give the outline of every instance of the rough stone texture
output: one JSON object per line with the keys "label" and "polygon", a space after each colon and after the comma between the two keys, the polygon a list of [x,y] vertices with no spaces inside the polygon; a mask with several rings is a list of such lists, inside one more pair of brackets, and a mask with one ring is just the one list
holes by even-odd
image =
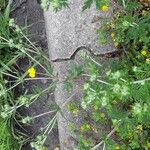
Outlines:
{"label": "rough stone texture", "polygon": [[[73,65],[73,64],[77,64],[82,66],[85,70],[86,72],[85,64],[86,62],[81,57],[82,52],[86,53],[86,49],[82,49],[81,51],[77,53],[75,59],[73,60],[64,61],[60,62],[54,62],[54,68],[57,73],[59,79],[59,83],[57,85],[55,92],[55,100],[57,103],[61,108],[61,113],[62,111],[63,116],[60,114],[58,114],[58,125],[60,144],[60,149],[63,150],[74,150],[75,148],[78,144],[80,136],[83,135],[88,139],[90,138],[94,140],[98,140],[100,143],[99,138],[102,134],[103,131],[110,131],[110,126],[105,126],[99,123],[94,122],[91,116],[92,116],[93,109],[85,110],[84,110],[80,108],[77,116],[75,115],[67,109],[67,105],[71,102],[76,102],[80,105],[82,101],[83,97],[83,86],[86,79],[85,77],[81,77],[74,80],[73,84],[73,88],[70,92],[65,89],[65,80],[66,80]],[[83,125],[83,124],[88,121],[88,123],[94,126],[98,129],[98,132],[88,131],[90,132],[85,133],[81,132],[81,125]],[[97,58],[97,59],[101,65],[108,65],[108,61],[98,57]],[[68,127],[69,123],[73,123],[75,126],[75,132],[70,131]],[[99,147],[99,150],[102,150],[102,147]],[[65,103],[66,105],[62,107]]]}
{"label": "rough stone texture", "polygon": [[[65,80],[69,73],[68,72],[71,62],[77,61],[77,59],[73,60],[69,60],[74,55],[76,55],[76,52],[80,49],[88,49],[93,54],[97,55],[106,53],[111,52],[115,50],[112,44],[100,45],[97,32],[96,31],[101,25],[100,18],[111,17],[112,11],[105,13],[96,10],[94,6],[88,10],[82,12],[83,0],[71,0],[69,7],[71,8],[64,9],[59,12],[55,13],[50,9],[44,13],[45,19],[47,36],[48,42],[49,52],[51,60],[55,61],[54,66],[55,70],[58,75],[60,82],[57,86],[55,93],[55,99],[57,103],[60,107],[67,101],[68,97],[74,93],[72,90],[70,93],[65,90],[63,81]],[[60,146],[61,150],[73,150],[76,144],[76,138],[78,138],[78,134],[71,134],[67,127],[69,122],[74,122],[79,127],[83,120],[82,111],[76,119],[65,107],[61,109],[64,116],[63,118],[59,113],[58,118],[58,124],[59,132]],[[74,83],[74,89],[78,88],[78,92],[70,98],[73,100],[75,96],[79,102],[82,100],[82,91],[81,84],[85,81],[81,79],[81,81]],[[103,128],[100,129],[103,130]]]}
{"label": "rough stone texture", "polygon": [[[75,60],[73,60],[61,62],[56,62],[54,63],[55,71],[57,71],[59,82],[57,85],[55,92],[55,99],[57,103],[61,108],[61,109],[63,116],[59,113],[58,116],[58,125],[60,144],[60,149],[63,150],[73,150],[75,147],[77,143],[79,137],[79,133],[76,132],[76,133],[71,132],[68,127],[69,123],[73,123],[78,131],[80,128],[81,124],[83,121],[82,115],[83,115],[81,110],[76,117],[75,115],[74,115],[67,109],[67,104],[74,101],[79,102],[82,100],[83,95],[82,90],[82,86],[84,82],[84,80],[83,79],[77,80],[77,81],[73,83],[73,88],[71,91],[67,91],[65,88],[65,81],[69,74],[69,70],[70,70],[73,63],[77,61],[77,59]],[[66,105],[64,105],[65,103]]]}
{"label": "rough stone texture", "polygon": [[48,42],[49,44],[50,56],[52,60],[63,59],[69,59],[74,54],[77,49],[82,47],[86,47],[92,51],[95,55],[106,53],[106,51],[113,51],[114,49],[111,44],[104,45],[100,45],[99,42],[98,35],[96,30],[99,29],[99,28],[101,24],[99,19],[102,18],[111,17],[112,13],[112,9],[111,11],[105,13],[100,11],[97,11],[94,6],[91,8],[82,12],[83,0],[71,0],[71,4],[70,2],[69,8],[64,9],[56,13],[52,10],[50,9],[44,13],[46,23],[46,27]]}
{"label": "rough stone texture", "polygon": [[[73,88],[69,93],[65,88],[65,81],[69,73],[69,69],[71,69],[71,64],[73,63],[72,59],[71,61],[58,62],[54,63],[55,69],[57,72],[59,78],[59,82],[55,91],[55,99],[57,103],[61,107],[61,109],[63,116],[59,113],[58,116],[58,125],[60,144],[60,149],[63,150],[73,150],[76,144],[77,144],[78,134],[72,133],[68,128],[69,123],[71,123],[75,124],[76,128],[79,129],[82,121],[82,115],[81,111],[78,115],[79,116],[75,116],[67,109],[67,105],[69,102],[76,101],[81,101],[83,93],[82,92],[82,85],[84,81],[85,80],[80,80],[75,83]],[[61,106],[63,106],[64,105],[64,107]]]}

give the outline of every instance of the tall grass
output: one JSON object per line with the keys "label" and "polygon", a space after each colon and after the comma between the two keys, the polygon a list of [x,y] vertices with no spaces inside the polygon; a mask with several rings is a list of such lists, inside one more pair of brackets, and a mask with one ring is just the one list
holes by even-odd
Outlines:
{"label": "tall grass", "polygon": [[5,120],[1,118],[0,119],[0,150],[19,150],[19,146],[17,142],[17,140],[15,140],[12,134],[11,128],[11,124],[10,120]]}
{"label": "tall grass", "polygon": [[[0,150],[19,150],[19,145],[16,139],[14,138],[12,128],[12,123],[11,118],[7,118],[7,119],[0,118]],[[6,1],[2,0],[0,0],[0,35],[1,37],[9,39],[11,36],[11,34],[9,28],[9,21],[10,7],[11,1],[8,1],[7,6],[6,5]],[[0,39],[0,71],[9,70],[9,66],[6,65],[13,59],[15,54],[14,51],[10,50],[10,48],[4,43]],[[4,95],[1,95],[0,98],[0,112],[1,112],[4,105],[12,105],[13,101],[13,93],[9,92]],[[1,72],[0,74],[0,92],[5,91],[3,90],[7,89],[8,83],[7,85],[7,80],[3,74]]]}

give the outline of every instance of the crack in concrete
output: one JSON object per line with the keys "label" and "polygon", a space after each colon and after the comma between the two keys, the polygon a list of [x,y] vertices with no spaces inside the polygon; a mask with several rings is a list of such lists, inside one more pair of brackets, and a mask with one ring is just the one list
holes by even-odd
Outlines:
{"label": "crack in concrete", "polygon": [[109,58],[121,56],[122,52],[123,51],[118,50],[112,51],[108,51],[104,53],[99,54],[95,54],[89,47],[83,46],[79,46],[81,47],[77,48],[71,56],[67,58],[58,58],[54,60],[51,61],[54,62],[61,62],[65,61],[74,60],[78,52],[82,50],[88,50],[86,51],[91,53],[89,54],[93,54],[91,55],[101,57],[104,58],[102,57]]}

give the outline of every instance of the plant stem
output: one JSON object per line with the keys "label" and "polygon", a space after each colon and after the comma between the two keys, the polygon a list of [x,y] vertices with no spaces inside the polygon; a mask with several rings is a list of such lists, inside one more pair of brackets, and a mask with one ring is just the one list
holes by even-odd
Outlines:
{"label": "plant stem", "polygon": [[49,111],[38,115],[31,118],[34,119],[44,116],[45,115],[47,115],[58,111],[56,110],[52,110],[54,111]]}
{"label": "plant stem", "polygon": [[[99,146],[100,146],[106,141],[103,140],[91,149],[89,150],[95,150],[99,148]],[[109,138],[115,133],[116,129],[115,127],[111,132],[107,135],[106,140]]]}
{"label": "plant stem", "polygon": [[150,79],[150,77],[145,79],[132,82],[134,84],[138,84],[142,83],[146,81],[149,81]]}
{"label": "plant stem", "polygon": [[[111,84],[105,81],[98,79],[96,80],[99,82],[107,85],[111,85]],[[91,75],[85,74],[81,74],[84,76],[91,77]]]}
{"label": "plant stem", "polygon": [[33,80],[40,80],[47,79],[45,80],[50,79],[48,80],[53,79],[55,78],[47,77],[41,77],[37,78],[27,78],[23,79],[26,81]]}

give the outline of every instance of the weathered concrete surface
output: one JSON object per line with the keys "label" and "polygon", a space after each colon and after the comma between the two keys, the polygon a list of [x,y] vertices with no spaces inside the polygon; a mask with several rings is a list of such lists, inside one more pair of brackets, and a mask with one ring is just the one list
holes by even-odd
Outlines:
{"label": "weathered concrete surface", "polygon": [[77,81],[74,85],[73,89],[69,92],[65,89],[65,81],[69,73],[69,69],[71,69],[71,67],[70,67],[73,62],[74,61],[66,61],[62,62],[54,63],[55,69],[56,70],[58,71],[59,82],[57,85],[55,92],[55,99],[57,103],[61,108],[61,109],[63,116],[59,113],[58,116],[58,125],[60,144],[60,149],[63,150],[73,150],[75,146],[77,143],[78,134],[72,133],[68,128],[69,123],[71,123],[75,124],[76,128],[79,129],[82,121],[82,113],[80,112],[77,117],[72,114],[67,108],[67,104],[68,106],[69,102],[76,101],[78,102],[81,101],[82,97],[82,88],[83,80]]}
{"label": "weathered concrete surface", "polygon": [[[62,114],[58,113],[58,125],[60,144],[60,149],[63,150],[74,150],[75,148],[78,144],[80,137],[82,134],[89,139],[89,138],[97,140],[104,130],[106,131],[108,130],[109,132],[109,126],[107,127],[98,123],[98,124],[92,121],[94,120],[91,118],[93,110],[92,109],[86,110],[84,110],[80,108],[78,113],[75,115],[71,112],[68,110],[67,105],[71,103],[72,102],[77,102],[80,106],[84,95],[83,92],[83,86],[86,79],[85,77],[80,77],[74,80],[73,83],[73,87],[70,92],[65,89],[65,82],[68,76],[73,64],[83,65],[82,66],[84,69],[85,67],[86,62],[80,57],[82,52],[87,52],[85,51],[87,50],[83,49],[79,52],[78,52],[74,60],[71,60],[59,62],[54,62],[54,67],[59,79],[55,92],[55,100],[60,107],[61,109]],[[81,127],[86,121],[87,123],[87,118],[90,125],[91,124],[97,127],[98,131],[98,132],[89,131],[88,133],[81,133]],[[75,128],[75,132],[70,131],[69,128],[69,123],[73,123]],[[98,60],[101,60],[101,64],[103,64],[101,58]],[[99,148],[100,150],[103,148]]]}
{"label": "weathered concrete surface", "polygon": [[[78,59],[71,60],[72,56],[76,55],[77,50],[82,49],[89,49],[91,53],[96,55],[103,54],[109,52],[115,51],[113,44],[100,45],[98,35],[96,30],[100,28],[102,22],[101,22],[100,18],[112,17],[112,10],[105,13],[97,10],[94,6],[90,9],[82,12],[83,0],[72,0],[68,8],[64,9],[59,12],[55,13],[50,9],[44,13],[46,26],[47,38],[49,50],[50,59],[54,62],[54,69],[58,76],[60,82],[58,84],[55,93],[55,100],[60,107],[64,104],[73,93],[76,88],[78,92],[70,98],[72,100],[77,99],[77,101],[82,101],[82,90],[81,86],[84,80],[79,81],[74,83],[74,87],[71,93],[67,92],[64,87],[64,82],[67,77],[69,73],[68,71],[70,68],[70,63]],[[76,144],[76,138],[79,138],[77,133],[75,134],[70,133],[67,127],[69,122],[73,122],[79,127],[83,120],[82,111],[76,119],[64,106],[62,112],[64,116],[58,115],[58,126],[59,130],[60,150],[73,150]]]}
{"label": "weathered concrete surface", "polygon": [[49,47],[50,52],[50,56],[52,60],[63,59],[69,59],[75,52],[78,48],[82,47],[86,47],[89,49],[96,55],[104,53],[107,51],[113,51],[114,49],[111,44],[104,45],[100,45],[98,37],[97,30],[101,25],[100,18],[102,18],[111,17],[112,13],[112,10],[109,11],[105,13],[100,11],[97,11],[94,6],[91,8],[82,12],[83,0],[71,0],[71,2],[69,6],[71,8],[67,8],[60,11],[56,13],[52,10],[50,9],[44,13],[46,24],[46,28]]}

